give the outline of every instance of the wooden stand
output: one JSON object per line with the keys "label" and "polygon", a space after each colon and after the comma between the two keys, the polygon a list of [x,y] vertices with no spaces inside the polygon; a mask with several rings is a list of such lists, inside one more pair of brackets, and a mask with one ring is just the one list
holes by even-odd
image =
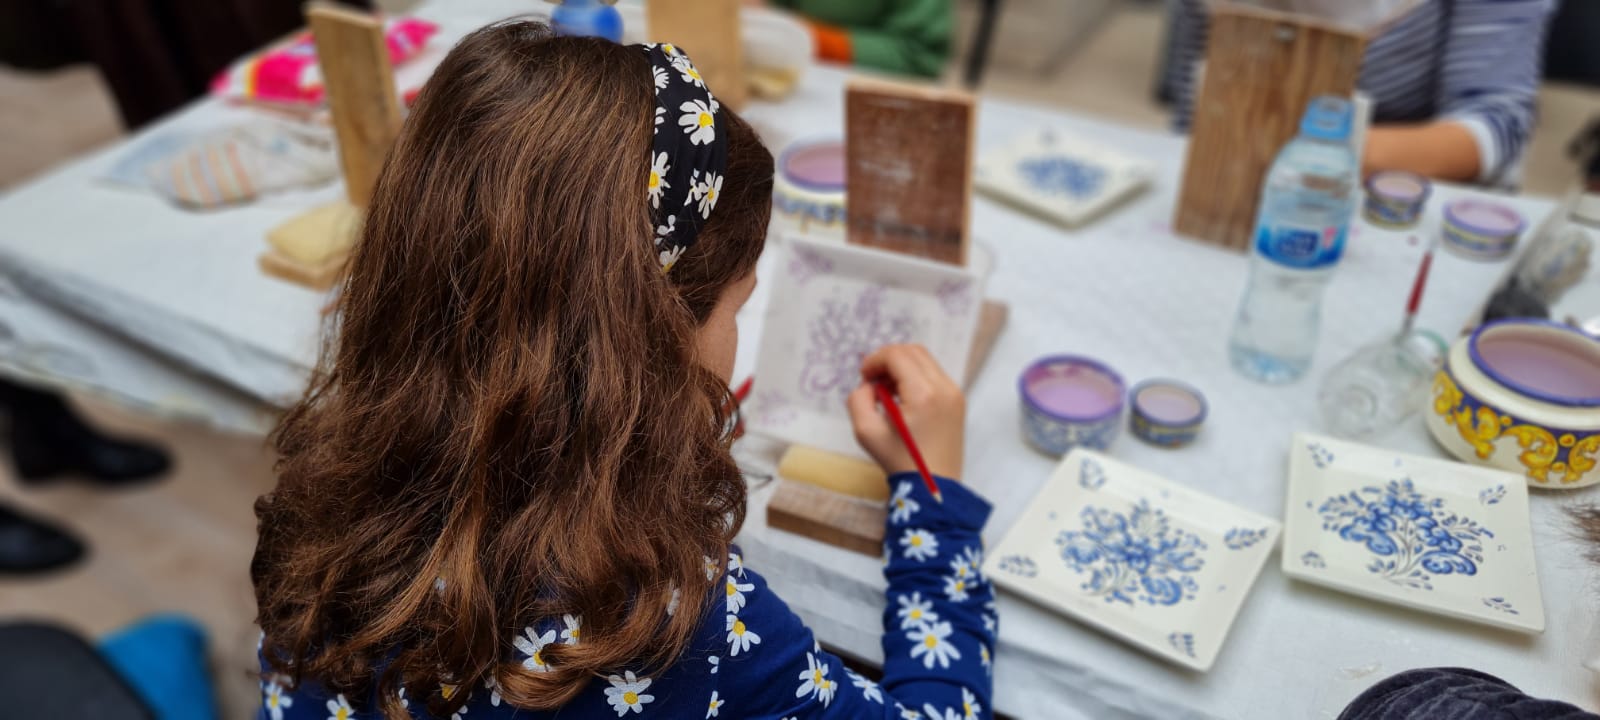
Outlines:
{"label": "wooden stand", "polygon": [[1220,2],[1212,14],[1203,81],[1193,108],[1191,136],[1174,227],[1182,235],[1235,250],[1248,249],[1265,174],[1282,146],[1297,134],[1299,122],[1311,98],[1328,93],[1348,97],[1354,91],[1367,41],[1365,35],[1287,14]]}
{"label": "wooden stand", "polygon": [[976,120],[974,98],[965,92],[871,81],[853,81],[846,91],[847,242],[910,254],[961,266],[968,264],[970,211],[973,179],[973,151]]}
{"label": "wooden stand", "polygon": [[398,135],[401,118],[381,20],[328,3],[313,3],[306,12],[312,30],[338,142],[347,199],[298,216],[268,233],[272,248],[258,259],[263,272],[322,291],[333,287],[342,275],[344,263],[359,231],[361,218],[386,158]]}
{"label": "wooden stand", "polygon": [[645,6],[649,37],[651,42],[669,42],[679,46],[688,53],[714,96],[721,104],[737,111],[744,107],[748,94],[740,21],[740,0],[651,0]]}

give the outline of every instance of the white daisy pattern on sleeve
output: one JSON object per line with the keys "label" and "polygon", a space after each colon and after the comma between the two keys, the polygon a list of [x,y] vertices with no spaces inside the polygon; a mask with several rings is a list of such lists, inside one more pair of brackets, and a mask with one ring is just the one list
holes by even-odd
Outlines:
{"label": "white daisy pattern on sleeve", "polygon": [[742,652],[749,654],[752,646],[761,644],[761,639],[758,634],[746,626],[745,622],[733,614],[728,614],[726,618],[727,634],[727,641],[730,646],[729,656],[736,657]]}
{"label": "white daisy pattern on sleeve", "polygon": [[970,571],[958,557],[952,564],[956,567],[956,572],[944,578],[944,593],[951,602],[965,602],[969,597],[968,591],[970,584]]}
{"label": "white daisy pattern on sleeve", "polygon": [[936,622],[940,617],[931,609],[933,605],[932,600],[924,600],[919,592],[914,592],[909,595],[901,595],[896,599],[900,607],[896,615],[901,619],[900,628],[905,629],[914,628],[927,623]]}
{"label": "white daisy pattern on sleeve", "polygon": [[833,697],[836,685],[828,676],[831,667],[824,661],[819,662],[815,653],[807,652],[807,658],[808,668],[799,674],[798,678],[802,681],[795,693],[795,697],[800,698],[809,696],[818,701],[825,707],[830,703]]}
{"label": "white daisy pattern on sleeve", "polygon": [[643,713],[644,705],[654,701],[654,695],[644,694],[653,681],[649,678],[638,678],[634,672],[630,670],[625,672],[624,676],[611,675],[607,678],[611,686],[605,690],[606,699],[619,718],[631,711],[635,713]]}
{"label": "white daisy pattern on sleeve", "polygon": [[931,533],[922,529],[906,529],[899,542],[904,549],[904,557],[922,562],[934,558],[938,553],[938,539]]}
{"label": "white daisy pattern on sleeve", "polygon": [[283,720],[284,710],[293,706],[293,698],[285,694],[284,686],[275,677],[273,680],[263,683],[263,704],[271,720]]}
{"label": "white daisy pattern on sleeve", "polygon": [[962,707],[963,713],[962,720],[974,720],[982,710],[982,706],[978,701],[976,696],[968,689],[964,687],[962,689]]}
{"label": "white daisy pattern on sleeve", "polygon": [[556,640],[556,630],[547,630],[543,635],[538,635],[536,630],[531,626],[525,628],[523,634],[516,637],[512,642],[515,648],[527,656],[522,664],[525,669],[536,672],[547,672],[551,669],[541,654],[542,649]]}
{"label": "white daisy pattern on sleeve", "polygon": [[895,524],[904,524],[915,514],[920,510],[920,503],[910,497],[913,488],[910,482],[902,481],[898,486],[891,500],[891,507],[890,520]]}
{"label": "white daisy pattern on sleeve", "polygon": [[883,696],[878,683],[870,680],[852,671],[847,670],[846,673],[850,679],[853,687],[861,690],[864,697],[869,700],[879,704],[884,704]]}
{"label": "white daisy pattern on sleeve", "polygon": [[470,708],[470,705],[464,705],[451,713],[451,720],[465,720]]}
{"label": "white daisy pattern on sleeve", "polygon": [[494,707],[499,707],[502,701],[502,697],[498,692],[498,686],[496,678],[492,675],[485,678],[484,685],[485,689],[489,691],[490,695],[490,704]]}
{"label": "white daisy pattern on sleeve", "polygon": [[744,593],[754,591],[754,585],[749,583],[741,583],[736,580],[731,571],[726,578],[726,604],[728,613],[737,613],[744,608],[746,601]]}
{"label": "white daisy pattern on sleeve", "polygon": [[936,663],[942,668],[948,668],[953,660],[959,660],[961,656],[960,652],[950,640],[953,630],[950,622],[942,621],[937,623],[930,623],[908,631],[907,638],[914,643],[910,650],[910,656],[915,659],[920,657],[925,667],[931,670]]}
{"label": "white daisy pattern on sleeve", "polygon": [[953,708],[945,708],[942,712],[937,708],[930,704],[925,704],[923,708],[923,716],[935,720],[961,720],[960,714]]}
{"label": "white daisy pattern on sleeve", "polygon": [[[742,561],[742,556],[738,553],[730,551],[729,556],[727,569],[729,573],[736,573],[741,579],[746,575]],[[720,187],[720,183],[717,185]]]}
{"label": "white daisy pattern on sleeve", "polygon": [[719,692],[714,690],[711,695],[707,712],[706,718],[717,717],[721,708],[725,704],[725,700],[719,699]]}
{"label": "white daisy pattern on sleeve", "polygon": [[560,636],[564,644],[574,645],[579,643],[581,636],[582,615],[563,614],[563,621],[565,629],[561,631]]}
{"label": "white daisy pattern on sleeve", "polygon": [[328,720],[352,720],[356,717],[353,709],[346,698],[343,694],[338,694],[335,699],[328,700],[326,704],[327,709],[330,714]]}

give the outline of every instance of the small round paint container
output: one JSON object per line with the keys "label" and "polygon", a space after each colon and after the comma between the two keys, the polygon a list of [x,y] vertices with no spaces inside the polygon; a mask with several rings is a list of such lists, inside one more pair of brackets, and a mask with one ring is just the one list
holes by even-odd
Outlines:
{"label": "small round paint container", "polygon": [[1444,209],[1443,246],[1455,254],[1470,259],[1488,261],[1503,259],[1513,251],[1526,223],[1522,216],[1510,207],[1490,200],[1475,198],[1464,198],[1450,203]]}
{"label": "small round paint container", "polygon": [[1365,183],[1366,197],[1364,208],[1364,218],[1374,225],[1390,229],[1404,229],[1414,226],[1420,218],[1431,191],[1431,182],[1421,175],[1403,171],[1384,171],[1372,174]]}
{"label": "small round paint container", "polygon": [[785,149],[779,157],[774,185],[774,217],[787,223],[799,232],[812,234],[843,233],[846,216],[846,172],[844,144],[842,140],[830,139],[799,142]]}
{"label": "small round paint container", "polygon": [[1130,393],[1130,428],[1134,435],[1145,441],[1162,447],[1175,448],[1187,445],[1195,439],[1207,415],[1207,405],[1203,394],[1192,386],[1172,380],[1157,379],[1145,381],[1135,386]]}
{"label": "small round paint container", "polygon": [[1019,378],[1023,433],[1028,442],[1040,451],[1053,456],[1061,456],[1078,447],[1102,451],[1111,444],[1120,429],[1126,389],[1121,377],[1103,363],[1083,356],[1059,355],[1041,358],[1029,366]]}

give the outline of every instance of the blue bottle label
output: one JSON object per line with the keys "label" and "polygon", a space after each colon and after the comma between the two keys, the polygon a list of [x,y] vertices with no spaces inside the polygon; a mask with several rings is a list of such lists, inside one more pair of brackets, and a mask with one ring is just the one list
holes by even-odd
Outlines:
{"label": "blue bottle label", "polygon": [[1320,230],[1302,227],[1286,226],[1261,226],[1257,232],[1257,249],[1265,257],[1284,266],[1306,269],[1322,268],[1335,264],[1341,257],[1345,241],[1346,227],[1328,227]]}

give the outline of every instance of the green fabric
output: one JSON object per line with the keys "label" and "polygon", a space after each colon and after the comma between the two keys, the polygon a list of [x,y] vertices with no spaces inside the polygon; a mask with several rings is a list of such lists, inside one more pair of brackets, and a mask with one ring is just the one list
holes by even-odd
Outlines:
{"label": "green fabric", "polygon": [[861,66],[902,73],[934,77],[942,72],[950,51],[950,37],[953,29],[952,0],[770,0],[773,5],[791,10],[818,22],[843,28],[850,34],[854,62]]}

